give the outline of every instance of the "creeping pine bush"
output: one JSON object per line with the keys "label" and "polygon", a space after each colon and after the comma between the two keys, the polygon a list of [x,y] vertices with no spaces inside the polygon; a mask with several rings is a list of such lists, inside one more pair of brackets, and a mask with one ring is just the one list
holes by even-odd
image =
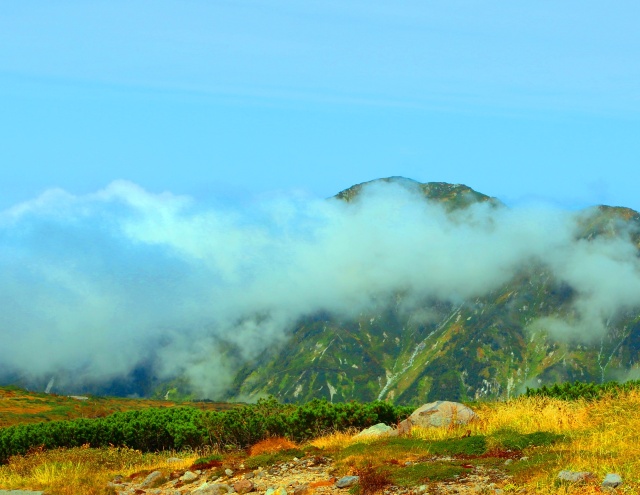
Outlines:
{"label": "creeping pine bush", "polygon": [[223,448],[227,446],[244,448],[268,437],[277,436],[288,438],[295,441],[302,441],[333,431],[340,431],[351,427],[364,428],[380,422],[394,424],[408,416],[413,408],[397,407],[385,402],[378,401],[370,403],[333,403],[316,399],[304,405],[289,405],[281,404],[273,398],[261,400],[256,404],[226,411],[201,411],[191,407],[148,409],[115,413],[107,417],[12,426],[0,429],[0,462],[6,461],[10,456],[24,454],[35,447],[53,448],[82,446],[101,447],[111,446],[126,447],[143,451],[178,450],[212,445]]}
{"label": "creeping pine bush", "polygon": [[540,388],[534,389],[527,387],[525,396],[530,397],[547,397],[565,400],[576,400],[580,399],[595,400],[601,398],[606,395],[618,396],[619,394],[640,388],[640,380],[633,380],[622,383],[618,382],[608,382],[601,384],[578,382],[568,382],[560,385],[556,384],[550,387],[544,386]]}

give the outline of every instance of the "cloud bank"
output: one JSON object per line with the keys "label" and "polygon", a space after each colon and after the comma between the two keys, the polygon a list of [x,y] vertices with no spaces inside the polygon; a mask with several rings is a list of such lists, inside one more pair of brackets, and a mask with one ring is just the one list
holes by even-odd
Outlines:
{"label": "cloud bank", "polygon": [[575,317],[572,322],[546,321],[546,327],[558,336],[599,337],[605,330],[607,320],[624,310],[640,307],[640,263],[636,248],[626,236],[577,240],[576,223],[582,214],[541,207],[507,209],[481,204],[448,215],[440,205],[427,202],[416,192],[399,184],[373,183],[353,202],[310,199],[293,194],[267,198],[241,208],[197,204],[190,197],[151,193],[136,185],[120,180],[93,194],[78,196],[54,189],[35,199],[0,213],[0,377],[17,376],[44,384],[53,376],[70,386],[104,382],[127,376],[140,366],[151,366],[159,378],[186,376],[200,395],[215,398],[226,390],[239,364],[282,342],[298,319],[321,310],[346,317],[372,310],[378,303],[400,291],[416,302],[431,298],[454,302],[480,296],[508,282],[519,269],[540,263],[575,290]]}

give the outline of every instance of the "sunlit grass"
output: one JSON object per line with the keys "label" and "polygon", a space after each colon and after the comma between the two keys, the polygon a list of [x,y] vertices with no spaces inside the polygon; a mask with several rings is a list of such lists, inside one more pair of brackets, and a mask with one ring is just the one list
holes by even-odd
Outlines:
{"label": "sunlit grass", "polygon": [[[514,474],[514,483],[504,485],[505,491],[540,495],[561,493],[572,494],[601,493],[599,483],[607,473],[618,473],[624,480],[624,484],[617,489],[617,493],[640,493],[640,413],[640,391],[633,390],[618,397],[608,396],[596,401],[570,401],[541,397],[522,397],[510,401],[475,404],[474,408],[480,419],[468,425],[438,428],[412,428],[409,437],[417,440],[434,441],[462,438],[468,435],[482,435],[486,437],[489,449],[498,447],[501,433],[510,430],[523,434],[545,432],[562,435],[563,441],[548,446],[525,449],[522,456],[530,456],[532,461],[522,463],[522,468]],[[403,457],[388,447],[384,439],[366,438],[354,438],[353,434],[337,433],[313,440],[313,445],[331,452],[338,452],[358,443],[364,444],[361,454],[355,451],[346,461],[352,470],[373,460],[381,463],[396,459],[402,462],[417,457],[409,451]],[[585,485],[559,485],[556,478],[559,470],[589,471],[595,474],[597,482]]]}
{"label": "sunlit grass", "polygon": [[[125,476],[145,470],[163,470],[170,471],[187,468],[199,456],[194,453],[174,453],[144,454],[136,450],[123,448],[107,448],[101,449],[79,448],[45,451],[37,451],[28,455],[12,457],[6,465],[0,466],[0,487],[6,489],[22,489],[45,490],[50,495],[113,494],[108,488],[108,483],[117,473]],[[167,459],[173,456],[181,458],[183,462],[168,463]]]}

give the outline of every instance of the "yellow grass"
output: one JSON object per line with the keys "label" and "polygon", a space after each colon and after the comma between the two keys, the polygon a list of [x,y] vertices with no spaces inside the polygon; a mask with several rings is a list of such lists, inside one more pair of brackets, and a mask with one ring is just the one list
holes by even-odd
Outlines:
{"label": "yellow grass", "polygon": [[39,451],[26,456],[18,456],[11,458],[8,464],[0,467],[0,489],[21,489],[44,490],[51,495],[101,495],[114,493],[108,487],[108,482],[117,474],[128,476],[137,472],[159,470],[169,472],[178,469],[186,469],[199,456],[193,453],[179,455],[183,462],[167,464],[168,457],[178,456],[176,453],[144,454],[136,450],[123,448],[94,449],[84,448],[60,449],[48,451]]}
{"label": "yellow grass", "polygon": [[[423,428],[413,427],[410,436],[414,438],[428,440],[443,440],[465,436],[470,431],[472,435],[486,435],[491,448],[492,442],[491,435],[501,430],[512,429],[524,434],[542,431],[566,435],[567,440],[548,447],[538,447],[524,454],[531,455],[542,452],[550,453],[551,462],[538,469],[528,471],[518,478],[517,485],[504,485],[505,492],[542,495],[563,493],[570,494],[600,493],[597,486],[607,473],[618,473],[626,483],[617,489],[617,493],[640,493],[640,391],[632,391],[620,397],[607,397],[595,402],[523,397],[509,401],[477,404],[474,408],[480,419],[470,425],[441,428]],[[337,451],[354,443],[367,443],[371,445],[371,454],[375,457],[375,445],[378,440],[373,438],[355,439],[352,434],[337,433],[313,440],[312,445],[331,451]],[[594,473],[598,481],[595,485],[555,486],[559,470],[588,471]]]}

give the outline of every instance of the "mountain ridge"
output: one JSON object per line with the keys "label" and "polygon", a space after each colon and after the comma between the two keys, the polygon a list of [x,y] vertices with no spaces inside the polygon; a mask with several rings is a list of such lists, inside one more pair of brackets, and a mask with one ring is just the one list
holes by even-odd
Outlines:
{"label": "mountain ridge", "polygon": [[[512,396],[529,385],[535,386],[562,381],[602,381],[633,376],[637,369],[637,352],[640,348],[640,306],[608,322],[610,327],[597,343],[584,343],[578,339],[554,340],[538,321],[564,316],[571,320],[576,291],[555,278],[553,273],[541,266],[532,265],[515,274],[508,283],[484,296],[457,304],[437,300],[425,301],[415,310],[408,313],[398,310],[398,300],[404,296],[396,293],[396,305],[389,304],[381,311],[346,320],[327,315],[306,318],[295,327],[287,343],[275,353],[268,351],[240,371],[234,383],[235,394],[229,396],[251,400],[269,393],[284,401],[302,401],[317,397],[333,400],[363,400],[384,399],[401,402],[422,402],[440,399],[471,400]],[[356,200],[365,188],[377,183],[394,183],[421,192],[428,201],[441,203],[449,213],[480,202],[489,202],[493,207],[506,208],[504,204],[467,186],[442,183],[421,183],[401,177],[391,177],[358,184],[339,192],[335,197],[348,203]],[[602,238],[620,239],[628,233],[636,248],[640,248],[640,214],[629,208],[601,205],[581,211],[581,224],[576,227],[576,238],[589,242]],[[429,322],[419,322],[423,310],[432,313]]]}

